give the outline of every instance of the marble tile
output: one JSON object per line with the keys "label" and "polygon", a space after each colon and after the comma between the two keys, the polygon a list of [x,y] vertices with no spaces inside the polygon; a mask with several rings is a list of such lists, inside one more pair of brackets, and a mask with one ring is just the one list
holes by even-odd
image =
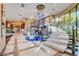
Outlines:
{"label": "marble tile", "polygon": [[7,46],[3,54],[8,54],[14,52],[14,45],[7,45]]}
{"label": "marble tile", "polygon": [[34,46],[36,46],[30,42],[25,42],[27,43],[18,44],[18,50],[20,50],[24,49]]}
{"label": "marble tile", "polygon": [[46,56],[47,55],[48,57],[48,54],[47,54],[40,49],[37,51],[35,50],[38,48],[33,48],[25,51],[19,52],[19,55],[23,56],[21,55],[26,56]]}
{"label": "marble tile", "polygon": [[44,45],[41,47],[44,48],[49,55],[52,56],[58,52],[58,51],[52,48],[48,47]]}
{"label": "marble tile", "polygon": [[65,53],[63,54],[61,55],[63,56],[70,56],[70,55]]}

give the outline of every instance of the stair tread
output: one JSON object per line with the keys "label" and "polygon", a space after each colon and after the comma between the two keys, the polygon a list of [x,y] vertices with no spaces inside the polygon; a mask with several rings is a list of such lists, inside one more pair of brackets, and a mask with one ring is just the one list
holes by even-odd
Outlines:
{"label": "stair tread", "polygon": [[66,45],[62,45],[55,43],[49,42],[44,43],[47,45],[49,45],[60,51],[64,51],[65,50],[67,46]]}
{"label": "stair tread", "polygon": [[48,40],[48,41],[60,44],[67,45],[68,43],[69,42],[65,40],[61,40],[55,39],[53,40]]}

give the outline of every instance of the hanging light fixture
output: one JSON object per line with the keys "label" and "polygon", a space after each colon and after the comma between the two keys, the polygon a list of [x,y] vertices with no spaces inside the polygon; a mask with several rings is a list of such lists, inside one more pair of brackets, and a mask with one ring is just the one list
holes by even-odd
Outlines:
{"label": "hanging light fixture", "polygon": [[25,6],[26,5],[22,4],[20,6],[20,10],[18,15],[21,17],[22,17],[22,13]]}
{"label": "hanging light fixture", "polygon": [[44,10],[45,8],[46,7],[42,4],[40,4],[36,6],[36,9],[40,11]]}
{"label": "hanging light fixture", "polygon": [[21,7],[24,8],[26,6],[23,4],[21,4]]}

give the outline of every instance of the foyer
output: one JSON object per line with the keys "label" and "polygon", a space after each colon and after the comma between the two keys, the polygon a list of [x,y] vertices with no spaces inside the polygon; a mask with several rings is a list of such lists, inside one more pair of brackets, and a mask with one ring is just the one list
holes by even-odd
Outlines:
{"label": "foyer", "polygon": [[[3,56],[79,56],[79,4],[71,3],[45,3],[41,4],[37,3],[29,3],[31,4],[27,3],[22,4],[20,3],[11,3],[9,4],[0,4],[0,55]],[[36,36],[41,36],[43,37],[42,41],[41,39],[37,40],[32,40]],[[31,40],[30,40],[28,39],[29,35],[32,39]],[[40,33],[42,34],[39,34]]]}

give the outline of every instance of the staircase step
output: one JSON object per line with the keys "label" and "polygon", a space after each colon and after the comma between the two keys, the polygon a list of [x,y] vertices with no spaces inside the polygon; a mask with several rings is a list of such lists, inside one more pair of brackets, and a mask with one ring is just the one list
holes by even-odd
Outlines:
{"label": "staircase step", "polygon": [[66,49],[67,46],[66,45],[62,45],[52,42],[54,43],[50,42],[47,41],[45,44],[46,45],[53,47],[53,48],[58,50],[62,52]]}
{"label": "staircase step", "polygon": [[43,48],[46,52],[47,54],[51,56],[56,54],[58,51],[52,48],[45,45],[44,45],[40,48]]}
{"label": "staircase step", "polygon": [[65,51],[71,54],[72,54],[72,50],[70,49],[66,49]]}
{"label": "staircase step", "polygon": [[67,36],[66,38],[63,36],[64,37],[60,36],[50,36],[51,39],[59,39],[64,40],[68,40]]}
{"label": "staircase step", "polygon": [[63,45],[67,45],[68,43],[68,41],[67,40],[55,39],[48,39],[47,41],[53,42],[56,43]]}
{"label": "staircase step", "polygon": [[75,50],[78,51],[78,49]]}
{"label": "staircase step", "polygon": [[72,49],[72,46],[69,46],[66,48],[71,49]]}
{"label": "staircase step", "polygon": [[78,45],[75,46],[78,47]]}
{"label": "staircase step", "polygon": [[67,44],[72,46],[72,43],[69,43]]}

